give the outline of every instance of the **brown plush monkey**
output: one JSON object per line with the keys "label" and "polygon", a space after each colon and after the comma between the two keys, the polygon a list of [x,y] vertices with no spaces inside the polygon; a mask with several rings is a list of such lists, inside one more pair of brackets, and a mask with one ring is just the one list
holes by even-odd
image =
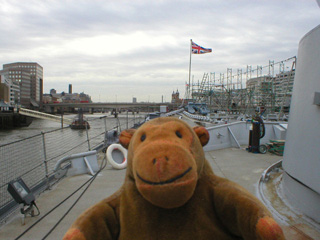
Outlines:
{"label": "brown plush monkey", "polygon": [[209,134],[205,128],[201,127],[192,128],[183,121],[176,118],[158,118],[144,124],[137,130],[132,129],[123,131],[120,136],[120,143],[128,149],[128,163],[125,181],[122,187],[113,195],[88,209],[78,218],[65,235],[64,240],[91,240],[95,239],[114,240],[210,240],[245,239],[277,240],[284,239],[281,229],[261,202],[247,191],[237,184],[214,174],[205,158],[202,146],[206,145],[209,140]]}

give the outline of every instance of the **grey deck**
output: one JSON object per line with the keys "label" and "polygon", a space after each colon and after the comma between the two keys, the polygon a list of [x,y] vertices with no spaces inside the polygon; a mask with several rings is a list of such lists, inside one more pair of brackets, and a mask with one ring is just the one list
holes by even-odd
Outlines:
{"label": "grey deck", "polygon": [[[262,172],[273,163],[277,162],[281,157],[269,153],[265,154],[257,154],[249,153],[244,149],[232,148],[206,152],[206,157],[210,163],[215,173],[219,176],[225,177],[240,184],[252,193],[256,195],[257,191],[257,185]],[[74,220],[87,208],[115,192],[123,183],[125,174],[125,170],[115,170],[108,164],[104,170],[99,174],[88,190],[73,209],[51,234],[47,239],[61,239]],[[42,194],[37,198],[36,202],[41,212],[40,216],[31,218],[31,217],[26,218],[26,224],[21,226],[21,214],[18,214],[8,223],[0,229],[0,239],[14,239],[53,207],[59,203],[67,196],[91,177],[90,175],[79,175],[64,179],[59,183],[53,187],[53,189]],[[27,233],[20,239],[42,239],[60,218],[68,209],[81,193],[77,193],[56,210],[49,215]],[[300,230],[298,231],[290,225],[281,223],[287,239],[299,240],[302,239],[320,239],[320,233],[316,232],[310,237]]]}

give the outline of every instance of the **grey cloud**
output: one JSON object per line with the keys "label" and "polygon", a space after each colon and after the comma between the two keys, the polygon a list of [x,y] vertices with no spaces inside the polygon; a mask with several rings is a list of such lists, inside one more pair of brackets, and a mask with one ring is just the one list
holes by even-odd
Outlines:
{"label": "grey cloud", "polygon": [[[285,0],[242,1],[234,0],[227,1],[217,0],[183,1],[177,0],[163,1],[12,1],[2,1],[0,29],[1,33],[0,44],[1,53],[0,60],[2,64],[18,61],[37,61],[44,67],[45,91],[52,88],[66,87],[68,83],[74,84],[74,89],[84,90],[89,94],[96,97],[99,89],[92,85],[97,85],[108,95],[118,94],[118,100],[130,94],[129,88],[134,88],[136,93],[142,96],[159,96],[166,93],[169,99],[172,90],[178,88],[183,92],[185,83],[188,79],[190,37],[201,46],[212,48],[214,53],[198,56],[192,56],[192,72],[195,80],[201,79],[204,72],[225,73],[228,67],[245,69],[246,65],[265,65],[270,60],[283,60],[296,54],[298,42],[303,35],[320,22],[319,7],[315,1],[295,0],[297,1]],[[147,36],[159,37],[164,36],[174,39],[173,43],[150,44],[144,47],[131,48],[129,52],[96,55],[63,48],[67,43],[77,39],[116,34],[125,36],[141,31]],[[106,43],[106,48],[113,48]]]}

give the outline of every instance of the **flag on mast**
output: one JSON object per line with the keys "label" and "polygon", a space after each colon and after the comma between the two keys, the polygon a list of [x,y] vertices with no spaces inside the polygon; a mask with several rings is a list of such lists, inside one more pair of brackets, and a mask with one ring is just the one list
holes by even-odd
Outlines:
{"label": "flag on mast", "polygon": [[208,53],[212,52],[212,49],[210,48],[205,48],[201,46],[198,45],[191,40],[192,48],[192,54],[201,54]]}
{"label": "flag on mast", "polygon": [[186,87],[187,87],[187,94],[188,98],[190,98],[192,97],[190,91],[191,82],[190,84],[191,73],[191,58],[192,54],[201,54],[213,52],[211,48],[205,48],[198,45],[192,41],[192,39],[189,40],[191,41],[190,48],[190,54],[189,71],[189,82]]}

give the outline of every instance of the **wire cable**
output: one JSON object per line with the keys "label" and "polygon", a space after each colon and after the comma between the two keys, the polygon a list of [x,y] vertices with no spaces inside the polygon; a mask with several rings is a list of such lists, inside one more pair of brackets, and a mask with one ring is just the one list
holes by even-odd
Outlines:
{"label": "wire cable", "polygon": [[[84,183],[77,189],[63,200],[43,216],[34,223],[17,237],[14,239],[17,240],[19,239],[29,231],[36,225],[46,217],[52,212],[59,207],[70,198],[87,184],[89,183],[89,184],[84,191],[76,201],[77,202],[78,202],[80,198],[88,188],[99,173],[104,169],[107,164],[104,157],[99,171],[92,177]],[[62,216],[64,217],[57,222],[59,223],[55,225],[54,228],[49,231],[49,233],[47,233],[45,237],[49,236],[49,235],[56,227],[62,220],[65,216]],[[71,206],[71,209],[67,211],[69,213],[72,208],[74,207],[75,203]],[[67,215],[66,213],[65,215]]]}
{"label": "wire cable", "polygon": [[[47,238],[61,222],[69,213],[81,198],[85,193],[91,185],[100,172],[103,170],[106,165],[106,161],[106,157],[104,157],[102,163],[101,161],[101,166],[98,172],[91,178],[89,179],[91,180],[87,186],[76,200],[65,213],[59,220],[49,231],[42,239],[43,240]],[[104,161],[105,163],[103,166]]]}
{"label": "wire cable", "polygon": [[48,215],[61,205],[76,193],[84,186],[89,182],[90,182],[92,178],[91,178],[87,181],[76,190],[72,193],[66,198],[61,202],[58,204],[43,216],[28,228],[16,238],[14,239],[17,240],[19,239],[30,230],[42,220]]}
{"label": "wire cable", "polygon": [[100,171],[99,171],[89,180],[91,180],[87,186],[76,200],[71,206],[59,220],[49,231],[42,239],[43,240],[47,238],[61,222],[68,214],[78,202],[87,190],[91,185]]}

